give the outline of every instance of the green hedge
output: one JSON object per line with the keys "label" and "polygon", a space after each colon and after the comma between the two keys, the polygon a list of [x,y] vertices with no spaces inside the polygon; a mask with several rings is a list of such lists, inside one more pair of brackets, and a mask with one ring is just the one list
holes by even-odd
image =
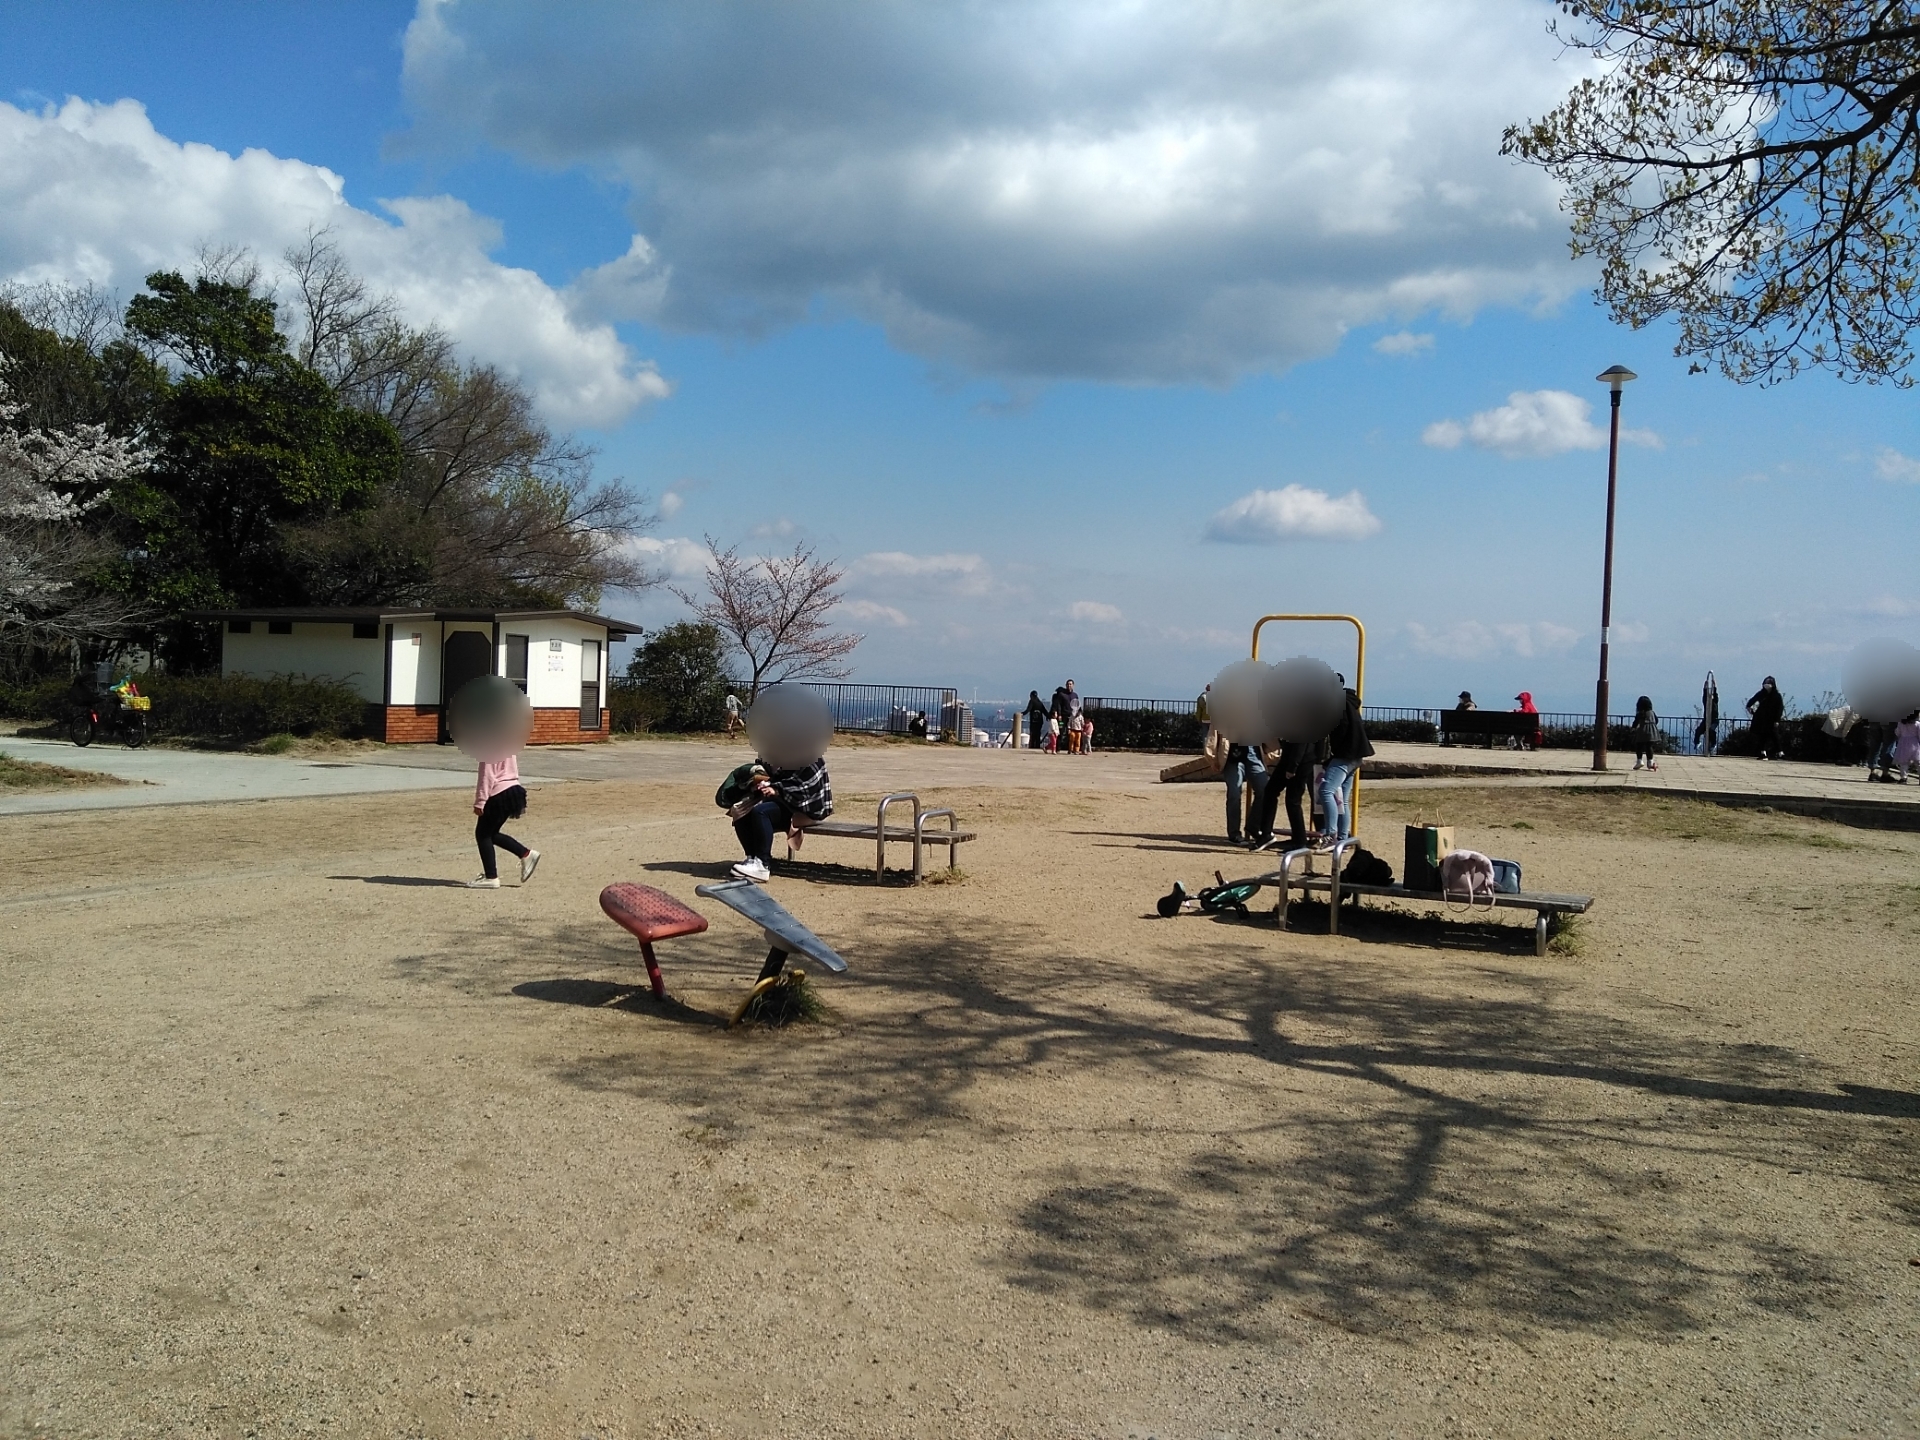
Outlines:
{"label": "green hedge", "polygon": [[[285,675],[266,679],[245,676],[189,675],[152,672],[134,677],[139,690],[153,701],[147,724],[154,735],[247,743],[276,733],[312,737],[356,738],[364,734],[367,705],[351,687],[332,681]],[[70,678],[55,678],[20,686],[0,686],[0,712],[11,718],[59,723],[67,719],[72,682]]]}
{"label": "green hedge", "polygon": [[1104,707],[1089,712],[1095,726],[1095,744],[1098,749],[1197,753],[1205,742],[1205,727],[1195,716],[1147,709],[1121,709]]}

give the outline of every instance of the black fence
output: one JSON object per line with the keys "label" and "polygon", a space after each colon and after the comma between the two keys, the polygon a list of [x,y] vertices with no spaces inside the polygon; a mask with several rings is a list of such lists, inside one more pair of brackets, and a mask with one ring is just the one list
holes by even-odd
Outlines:
{"label": "black fence", "polygon": [[836,730],[881,734],[940,736],[944,732],[953,735],[962,744],[972,743],[972,710],[959,700],[957,689],[943,687],[843,684],[820,682],[799,682],[806,688],[823,696],[831,710]]}

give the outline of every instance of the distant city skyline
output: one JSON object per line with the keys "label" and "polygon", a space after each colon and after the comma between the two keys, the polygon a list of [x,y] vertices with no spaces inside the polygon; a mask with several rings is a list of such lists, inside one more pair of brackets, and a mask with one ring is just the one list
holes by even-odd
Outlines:
{"label": "distant city skyline", "polygon": [[[1612,672],[1615,711],[1647,692],[1663,714],[1687,714],[1710,667],[1730,715],[1770,672],[1802,706],[1840,687],[1840,661],[1863,638],[1920,631],[1920,427],[1910,395],[1810,374],[1767,391],[1687,372],[1666,329],[1622,330],[1595,308],[1547,179],[1498,156],[1500,126],[1545,110],[1583,72],[1545,29],[1554,7],[1528,0],[1241,12],[1229,44],[1213,10],[1041,5],[766,12],[663,4],[568,12],[503,0],[303,7],[17,4],[0,64],[0,282],[91,281],[129,297],[149,269],[190,265],[202,244],[245,244],[266,260],[318,225],[410,315],[529,382],[547,418],[598,446],[601,469],[654,496],[660,523],[639,543],[678,584],[697,583],[702,536],[756,548],[806,540],[846,563],[856,677],[1014,699],[1073,675],[1088,693],[1184,699],[1245,650],[1253,620],[1272,610],[1351,611],[1369,624],[1368,701],[1432,707],[1465,688],[1493,707],[1526,688],[1550,711],[1591,707],[1597,653],[1607,365],[1627,364]],[[658,626],[683,610],[666,590],[603,598],[605,611]],[[1348,651],[1275,635],[1268,656]]]}

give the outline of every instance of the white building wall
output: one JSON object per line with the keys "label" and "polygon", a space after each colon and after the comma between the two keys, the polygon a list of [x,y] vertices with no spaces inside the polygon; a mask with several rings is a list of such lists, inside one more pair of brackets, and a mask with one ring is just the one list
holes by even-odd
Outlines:
{"label": "white building wall", "polygon": [[366,701],[379,704],[382,699],[383,669],[382,647],[378,639],[354,639],[350,623],[294,622],[291,635],[270,634],[267,621],[256,620],[247,634],[223,633],[222,673],[267,678],[278,676],[298,676],[310,679],[327,679],[351,686]]}
{"label": "white building wall", "polygon": [[599,678],[603,707],[606,702],[607,631],[600,627],[562,619],[520,620],[501,620],[501,643],[496,662],[496,672],[505,674],[508,635],[528,636],[528,692],[530,703],[537,708],[578,708],[581,700],[582,670],[582,641],[599,642]]}
{"label": "white building wall", "polygon": [[436,619],[412,618],[392,621],[390,705],[434,705],[440,702],[441,625]]}

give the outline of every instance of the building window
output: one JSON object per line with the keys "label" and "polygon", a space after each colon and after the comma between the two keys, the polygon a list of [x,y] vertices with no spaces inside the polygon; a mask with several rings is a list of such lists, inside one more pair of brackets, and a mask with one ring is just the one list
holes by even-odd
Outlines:
{"label": "building window", "polygon": [[293,631],[293,623],[288,620],[269,620],[268,625],[268,634],[273,635],[291,635]]}
{"label": "building window", "polygon": [[252,629],[252,621],[236,619],[228,621],[227,630],[229,634],[250,634]]}
{"label": "building window", "polygon": [[354,622],[351,635],[356,639],[379,639],[379,627],[378,622],[371,621],[367,622]]}
{"label": "building window", "polygon": [[505,676],[515,684],[523,694],[529,693],[528,670],[530,637],[523,635],[507,634],[505,638],[506,651]]}

